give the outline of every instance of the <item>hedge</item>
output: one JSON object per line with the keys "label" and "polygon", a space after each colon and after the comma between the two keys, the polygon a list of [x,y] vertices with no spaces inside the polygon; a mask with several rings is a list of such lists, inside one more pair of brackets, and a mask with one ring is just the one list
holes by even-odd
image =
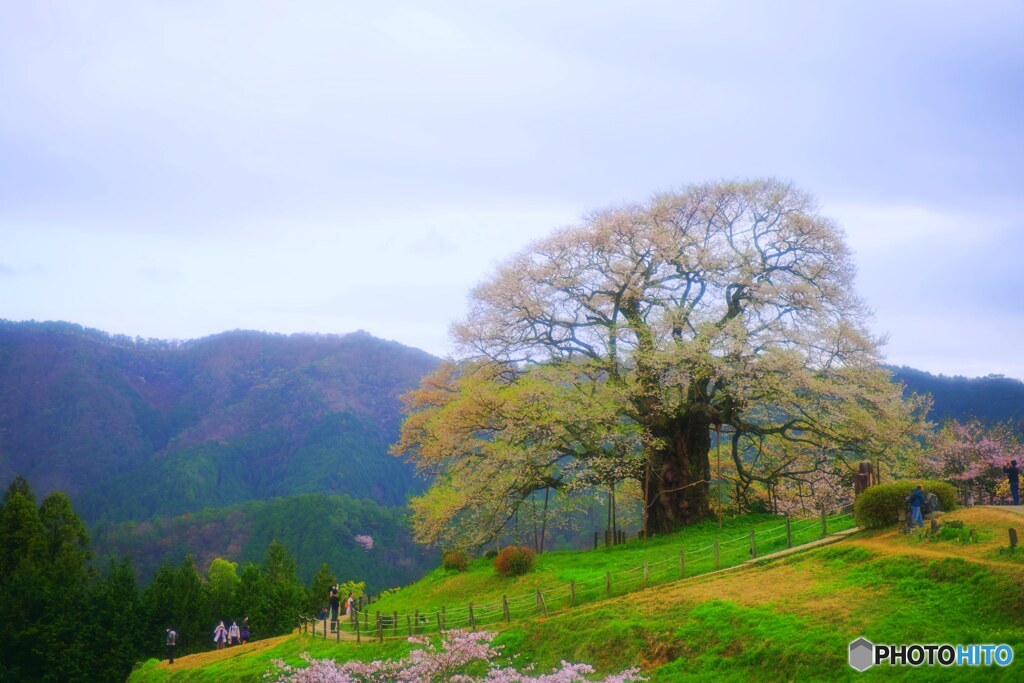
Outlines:
{"label": "hedge", "polygon": [[931,480],[901,480],[869,487],[857,498],[854,505],[854,514],[857,524],[864,528],[881,528],[895,524],[899,521],[899,512],[906,507],[905,498],[920,484],[926,495],[933,492],[938,498],[943,511],[954,510],[958,505],[959,496],[955,487],[948,483]]}

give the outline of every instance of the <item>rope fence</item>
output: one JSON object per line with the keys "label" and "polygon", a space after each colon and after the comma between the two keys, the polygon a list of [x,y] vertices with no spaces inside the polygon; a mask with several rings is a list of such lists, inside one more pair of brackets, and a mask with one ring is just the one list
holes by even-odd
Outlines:
{"label": "rope fence", "polygon": [[[520,595],[506,596],[486,602],[403,612],[371,610],[369,601],[364,607],[361,598],[350,618],[332,621],[303,615],[298,618],[299,631],[318,637],[361,641],[367,639],[378,641],[388,638],[437,633],[456,628],[475,630],[482,626],[534,618],[588,603],[628,594],[651,586],[667,584],[738,565],[750,560],[782,550],[804,546],[828,536],[830,524],[835,531],[838,524],[847,530],[844,520],[852,520],[852,511],[829,517],[830,512],[850,509],[851,502],[845,502],[822,510],[820,516],[812,518],[787,518],[784,524],[760,531],[753,529],[747,533],[699,548],[680,548],[675,555],[616,572],[606,571],[603,577],[554,583]],[[805,536],[817,527],[821,533],[796,543],[793,536]]]}

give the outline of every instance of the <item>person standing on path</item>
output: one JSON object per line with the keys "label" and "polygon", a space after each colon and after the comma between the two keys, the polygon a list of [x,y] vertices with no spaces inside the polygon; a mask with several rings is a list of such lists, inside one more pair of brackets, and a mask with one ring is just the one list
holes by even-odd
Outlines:
{"label": "person standing on path", "polygon": [[345,603],[345,613],[349,620],[351,620],[354,606],[354,600],[352,592],[349,592],[348,596]]}
{"label": "person standing on path", "polygon": [[243,618],[242,623],[240,629],[240,636],[242,644],[246,644],[250,638],[249,621],[247,616]]}
{"label": "person standing on path", "polygon": [[1009,483],[1012,500],[1014,506],[1019,505],[1019,470],[1016,460],[1011,460],[1009,464],[1003,468],[1003,472],[1007,475]]}
{"label": "person standing on path", "polygon": [[240,640],[240,631],[238,626],[237,621],[233,620],[231,625],[228,630],[229,643],[232,646],[238,645]]}
{"label": "person standing on path", "polygon": [[919,528],[923,527],[922,507],[925,502],[925,495],[923,491],[922,485],[919,484],[909,496],[909,503],[911,507],[911,524],[916,523]]}
{"label": "person standing on path", "polygon": [[174,658],[174,651],[176,644],[177,633],[169,626],[166,627],[166,642],[169,664],[173,664]]}
{"label": "person standing on path", "polygon": [[338,593],[338,586],[336,585],[330,588],[329,598],[331,627],[332,632],[337,630],[337,622],[340,616],[339,611],[339,607],[340,603]]}

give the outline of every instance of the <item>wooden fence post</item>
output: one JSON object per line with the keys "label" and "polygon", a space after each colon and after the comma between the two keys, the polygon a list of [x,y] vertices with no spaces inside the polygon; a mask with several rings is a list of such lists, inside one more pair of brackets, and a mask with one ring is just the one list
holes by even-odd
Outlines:
{"label": "wooden fence post", "polygon": [[510,614],[509,607],[506,595],[502,595],[503,617],[506,622],[510,622]]}
{"label": "wooden fence post", "polygon": [[791,523],[791,519],[787,513],[785,520],[786,520],[786,530],[787,548],[790,549],[793,547],[792,540]]}
{"label": "wooden fence post", "polygon": [[606,592],[607,596],[611,596],[611,579],[610,572],[606,571]]}
{"label": "wooden fence post", "polygon": [[472,602],[468,602],[468,612],[469,622],[471,630],[475,631],[475,622],[473,610]]}
{"label": "wooden fence post", "polygon": [[721,568],[720,559],[720,553],[719,542],[717,537],[714,542],[714,556],[715,566],[716,570]]}
{"label": "wooden fence post", "polygon": [[393,623],[394,633],[397,637],[399,628],[398,621],[398,615],[397,611],[393,611]]}
{"label": "wooden fence post", "polygon": [[446,607],[442,605],[441,609],[440,614],[442,629],[443,631],[446,627]]}
{"label": "wooden fence post", "polygon": [[546,604],[543,597],[542,592],[538,589],[536,592],[536,596],[538,604],[543,611],[545,617],[547,617],[548,613],[546,608]]}
{"label": "wooden fence post", "polygon": [[327,637],[327,625],[328,621],[326,618],[323,623],[323,630],[325,641]]}
{"label": "wooden fence post", "polygon": [[412,627],[412,623],[411,616],[407,614],[407,625],[408,635],[411,637],[413,634]]}
{"label": "wooden fence post", "polygon": [[681,578],[685,578],[685,549],[680,549],[679,553],[680,569]]}
{"label": "wooden fence post", "polygon": [[379,642],[383,642],[383,621],[379,611],[376,614],[376,618],[377,634]]}
{"label": "wooden fence post", "polygon": [[1018,537],[1017,532],[1015,528],[1008,528],[1009,542],[1009,547],[1012,553],[1014,551],[1018,543]]}
{"label": "wooden fence post", "polygon": [[755,530],[751,530],[751,554],[752,558],[757,558],[756,535]]}
{"label": "wooden fence post", "polygon": [[414,633],[419,633],[420,621],[418,610],[417,608],[414,612]]}
{"label": "wooden fence post", "polygon": [[357,644],[361,644],[360,623],[360,616],[358,612],[355,615],[355,630],[356,634]]}

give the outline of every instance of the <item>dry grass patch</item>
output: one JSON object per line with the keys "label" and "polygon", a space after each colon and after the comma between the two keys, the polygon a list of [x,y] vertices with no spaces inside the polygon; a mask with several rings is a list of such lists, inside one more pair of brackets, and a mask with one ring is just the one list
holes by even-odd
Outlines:
{"label": "dry grass patch", "polygon": [[184,668],[199,668],[212,663],[252,654],[271,649],[294,636],[287,635],[259,640],[244,644],[211,651],[176,657],[173,666],[165,660],[160,662],[159,667],[174,670]]}

